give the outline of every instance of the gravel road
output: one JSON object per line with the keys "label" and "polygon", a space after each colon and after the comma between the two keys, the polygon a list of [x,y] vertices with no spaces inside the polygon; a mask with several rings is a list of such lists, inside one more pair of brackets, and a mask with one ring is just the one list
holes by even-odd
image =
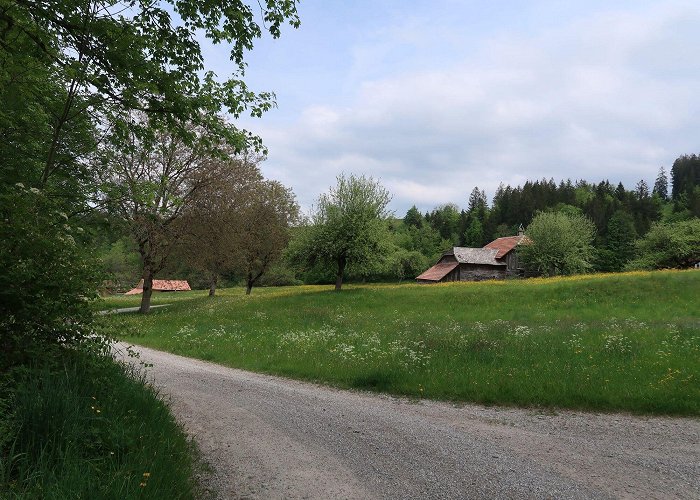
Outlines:
{"label": "gravel road", "polygon": [[212,488],[222,498],[578,498],[664,498],[700,499],[700,419],[635,417],[622,414],[596,414],[562,411],[551,413],[525,409],[500,408],[409,400],[360,392],[346,391],[242,371],[140,347],[140,360],[154,366],[146,368],[158,387],[171,398],[174,413],[198,443],[205,458],[213,468]]}

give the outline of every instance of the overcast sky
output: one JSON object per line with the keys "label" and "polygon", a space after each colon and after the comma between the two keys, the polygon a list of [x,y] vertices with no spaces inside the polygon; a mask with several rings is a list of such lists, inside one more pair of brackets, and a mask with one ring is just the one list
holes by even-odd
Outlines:
{"label": "overcast sky", "polygon": [[[500,182],[513,185],[540,178],[622,181],[630,189],[642,177],[652,184],[661,165],[669,169],[676,156],[700,152],[700,3],[696,1],[564,1],[352,0],[302,0],[299,9],[303,25],[297,30],[287,27],[279,40],[260,39],[247,59],[246,83],[255,91],[274,90],[279,106],[260,119],[242,119],[237,124],[261,136],[269,150],[269,158],[262,166],[264,174],[293,188],[302,207],[308,209],[321,192],[327,191],[340,172],[370,175],[380,180],[394,196],[390,207],[401,217],[413,203],[423,211],[451,201],[465,208],[469,193],[477,185],[491,197]],[[223,77],[233,70],[225,48],[211,47],[207,51],[208,65]]]}

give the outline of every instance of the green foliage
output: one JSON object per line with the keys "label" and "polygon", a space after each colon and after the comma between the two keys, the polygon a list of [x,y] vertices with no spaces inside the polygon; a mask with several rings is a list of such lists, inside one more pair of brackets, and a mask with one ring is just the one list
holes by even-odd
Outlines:
{"label": "green foliage", "polygon": [[2,340],[0,371],[36,353],[30,347],[41,343],[58,344],[77,344],[93,333],[90,301],[94,299],[100,280],[94,263],[90,262],[84,250],[74,240],[82,229],[69,221],[66,214],[58,210],[55,203],[40,190],[17,185],[7,187],[0,192],[0,267],[4,270],[0,275],[0,332]]}
{"label": "green foliage", "polygon": [[398,248],[388,257],[387,275],[391,277],[396,277],[400,282],[405,279],[413,279],[431,265],[431,262],[421,253],[415,250],[411,251],[402,248]]}
{"label": "green foliage", "polygon": [[592,242],[595,235],[595,227],[591,221],[585,217],[558,212],[543,212],[536,216],[526,230],[526,234],[532,242],[521,246],[519,250],[523,263],[528,272],[549,276],[582,273],[592,268],[593,250]]}
{"label": "green foliage", "polygon": [[[254,8],[241,0],[169,1],[135,3],[125,10],[119,3],[108,0],[92,3],[52,0],[44,3],[17,2],[7,5],[0,21],[6,42],[2,48],[14,56],[28,48],[33,66],[51,68],[68,89],[65,113],[58,113],[64,120],[74,113],[106,117],[119,128],[127,125],[120,117],[123,111],[140,110],[150,113],[165,127],[187,134],[181,123],[196,122],[210,129],[219,131],[226,139],[240,143],[246,137],[223,125],[216,117],[223,107],[236,117],[247,110],[257,117],[274,104],[272,93],[254,94],[240,78],[244,68],[244,54],[263,33],[256,19]],[[203,54],[197,38],[203,35],[213,42],[231,44],[230,58],[240,67],[240,72],[221,82],[212,72],[205,72]],[[266,29],[276,38],[284,21],[299,26],[294,0],[268,0],[260,8]],[[16,46],[15,40],[22,42],[22,47]]]}
{"label": "green foliage", "polygon": [[295,261],[335,268],[336,272],[336,290],[341,288],[346,266],[356,273],[361,271],[374,259],[383,257],[382,248],[386,243],[386,225],[385,220],[388,216],[387,206],[391,198],[388,192],[373,178],[340,175],[337,179],[337,185],[331,189],[329,193],[320,196],[310,227],[301,233],[292,253]]}
{"label": "green foliage", "polygon": [[696,218],[669,223],[660,223],[654,224],[648,233],[637,242],[637,251],[638,257],[628,264],[627,269],[643,269],[682,268],[689,267],[700,261],[700,218]]}
{"label": "green foliage", "polygon": [[[688,196],[694,190],[696,186],[700,186],[700,156],[694,154],[692,155],[682,155],[675,160],[671,169],[672,191],[672,197],[674,201],[678,201],[683,195]],[[695,215],[700,217],[700,214]]]}
{"label": "green foliage", "polygon": [[409,251],[418,251],[430,261],[434,260],[447,248],[451,245],[451,241],[442,239],[437,231],[429,225],[425,224],[419,227],[404,224],[395,228],[391,234],[393,238],[393,242],[396,246]]}
{"label": "green foliage", "polygon": [[127,237],[122,237],[102,248],[99,254],[99,259],[101,263],[101,268],[107,276],[106,291],[113,293],[129,291],[135,285],[140,275],[141,268],[136,246],[131,239]]}
{"label": "green foliage", "polygon": [[609,272],[619,272],[623,270],[628,262],[634,257],[636,234],[633,218],[627,213],[623,211],[617,211],[610,219],[608,223],[607,240],[605,247],[600,250],[598,254],[598,270]]}
{"label": "green foliage", "polygon": [[407,212],[403,220],[404,224],[407,226],[412,226],[418,228],[422,227],[424,223],[424,219],[421,213],[414,204]]}
{"label": "green foliage", "polygon": [[61,359],[50,365],[37,364],[14,374],[11,411],[4,414],[0,408],[0,428],[4,425],[7,431],[0,443],[0,498],[103,498],[107,499],[154,498],[195,498],[194,475],[191,446],[187,441],[184,433],[154,389],[146,383],[145,377],[115,362],[109,357],[88,357],[81,353],[64,352]]}
{"label": "green foliage", "polygon": [[660,169],[655,182],[653,190],[653,194],[658,195],[661,199],[665,201],[669,199],[668,186],[668,180],[666,172],[663,166]]}
{"label": "green foliage", "polygon": [[259,281],[259,286],[286,286],[301,285],[304,283],[296,277],[295,270],[288,266],[284,260],[281,260],[274,263],[266,273],[262,275]]}
{"label": "green foliage", "polygon": [[460,241],[460,232],[459,228],[460,222],[460,212],[458,206],[450,203],[435,208],[426,218],[433,228],[437,230],[442,238],[452,242],[452,246],[456,244]]}
{"label": "green foliage", "polygon": [[482,224],[478,218],[473,218],[464,236],[464,242],[466,246],[478,248],[484,246],[484,232]]}
{"label": "green foliage", "polygon": [[[238,290],[223,290],[215,300],[209,300],[204,292],[179,293],[174,304],[145,317],[136,315],[115,315],[107,319],[116,323],[122,332],[136,332],[131,341],[187,356],[193,356],[236,367],[349,387],[358,387],[417,397],[503,404],[581,408],[598,410],[700,415],[700,326],[694,304],[700,291],[700,273],[693,270],[581,276],[561,278],[435,285],[349,285],[343,294],[335,294],[328,285],[261,289],[256,296],[247,297]],[[133,298],[125,297],[105,302],[114,308],[136,303]]]}

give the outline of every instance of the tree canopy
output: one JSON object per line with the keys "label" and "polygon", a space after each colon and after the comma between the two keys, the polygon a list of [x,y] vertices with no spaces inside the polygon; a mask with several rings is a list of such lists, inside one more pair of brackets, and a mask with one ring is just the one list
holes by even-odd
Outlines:
{"label": "tree canopy", "polygon": [[537,214],[526,230],[526,234],[531,241],[527,244],[521,246],[519,251],[526,269],[530,272],[546,276],[574,274],[587,271],[592,268],[593,252],[592,244],[595,234],[595,227],[589,219],[583,216],[561,212],[544,212]]}
{"label": "tree canopy", "polygon": [[304,232],[299,244],[294,250],[295,260],[308,263],[335,267],[336,291],[341,289],[345,272],[348,265],[358,268],[366,264],[373,258],[381,258],[380,249],[387,238],[385,219],[389,214],[387,207],[391,198],[387,190],[377,181],[370,177],[350,175],[339,175],[336,184],[329,192],[320,196],[312,217],[311,226]]}
{"label": "tree canopy", "polygon": [[649,232],[636,243],[637,258],[630,262],[626,268],[631,269],[685,268],[700,262],[700,218],[692,218],[687,220],[669,223],[658,223],[652,226]]}

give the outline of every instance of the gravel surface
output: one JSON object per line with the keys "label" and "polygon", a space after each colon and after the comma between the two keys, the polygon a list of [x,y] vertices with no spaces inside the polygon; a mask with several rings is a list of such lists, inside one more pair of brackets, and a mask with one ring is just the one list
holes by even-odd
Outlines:
{"label": "gravel surface", "polygon": [[623,414],[596,414],[567,411],[549,412],[420,401],[331,388],[238,370],[144,348],[135,347],[156,385],[170,396],[174,413],[198,443],[206,460],[214,468],[210,487],[222,498],[664,498],[700,499],[700,419],[635,417]]}

